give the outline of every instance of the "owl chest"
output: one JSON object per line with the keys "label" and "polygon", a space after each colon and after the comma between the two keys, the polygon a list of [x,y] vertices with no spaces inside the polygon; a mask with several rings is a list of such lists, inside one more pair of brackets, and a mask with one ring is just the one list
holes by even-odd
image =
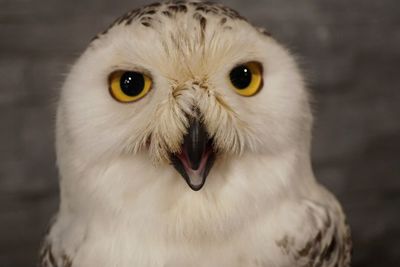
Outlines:
{"label": "owl chest", "polygon": [[133,266],[150,267],[203,267],[211,267],[230,266],[234,267],[269,266],[273,266],[279,262],[280,266],[284,266],[284,260],[277,258],[282,253],[276,245],[273,237],[261,232],[258,225],[253,225],[252,229],[242,229],[242,231],[221,239],[208,237],[201,239],[194,239],[190,236],[183,236],[172,238],[166,233],[159,232],[159,230],[150,228],[141,232],[124,230],[111,232],[104,232],[92,233],[79,248],[74,258],[74,266],[97,267],[108,266],[129,267]]}

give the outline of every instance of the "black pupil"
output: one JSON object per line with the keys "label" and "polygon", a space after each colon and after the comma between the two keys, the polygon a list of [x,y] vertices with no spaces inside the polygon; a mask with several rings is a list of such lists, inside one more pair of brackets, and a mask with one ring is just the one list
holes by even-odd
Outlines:
{"label": "black pupil", "polygon": [[230,79],[233,85],[238,89],[244,89],[248,87],[251,83],[252,78],[252,74],[249,68],[243,65],[236,67],[231,71],[230,75]]}
{"label": "black pupil", "polygon": [[132,97],[137,96],[143,91],[145,84],[143,74],[136,72],[125,72],[122,76],[120,82],[120,86],[123,93],[127,95]]}

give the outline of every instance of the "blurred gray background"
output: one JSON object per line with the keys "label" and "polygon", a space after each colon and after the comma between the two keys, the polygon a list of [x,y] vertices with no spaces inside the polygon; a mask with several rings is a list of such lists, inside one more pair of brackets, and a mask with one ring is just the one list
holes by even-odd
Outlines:
{"label": "blurred gray background", "polygon": [[[279,40],[287,45],[298,57],[315,95],[316,124],[314,133],[313,160],[315,171],[319,180],[335,193],[343,205],[353,232],[354,246],[354,267],[373,266],[400,267],[400,9],[400,2],[396,0],[294,0],[244,1],[226,0],[222,2],[236,9],[256,25],[264,26]],[[57,94],[70,65],[85,48],[91,38],[113,21],[116,16],[148,2],[127,0],[116,1],[110,0],[61,1],[47,0],[0,0],[0,267],[24,267],[35,266],[38,247],[48,221],[57,208],[58,202],[57,172],[55,165],[53,132]]]}

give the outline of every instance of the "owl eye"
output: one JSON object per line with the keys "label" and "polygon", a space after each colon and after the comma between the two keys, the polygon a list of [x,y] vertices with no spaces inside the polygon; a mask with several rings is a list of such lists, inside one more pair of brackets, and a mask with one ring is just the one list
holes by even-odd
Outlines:
{"label": "owl eye", "polygon": [[261,88],[263,83],[262,76],[262,64],[255,62],[250,62],[245,64],[239,65],[232,69],[229,75],[230,81],[232,85],[237,93],[243,96],[252,96],[256,94]]}
{"label": "owl eye", "polygon": [[151,78],[139,72],[131,71],[116,71],[110,74],[109,81],[109,86],[111,95],[119,102],[127,103],[135,101],[140,99],[146,95],[150,91],[152,83]]}

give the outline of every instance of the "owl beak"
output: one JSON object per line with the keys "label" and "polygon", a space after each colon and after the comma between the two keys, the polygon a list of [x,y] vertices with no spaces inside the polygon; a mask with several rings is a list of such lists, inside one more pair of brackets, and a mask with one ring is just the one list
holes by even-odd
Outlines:
{"label": "owl beak", "polygon": [[210,139],[204,126],[198,118],[191,118],[189,127],[187,133],[184,137],[181,152],[171,156],[171,161],[176,170],[180,173],[192,190],[197,191],[203,187],[210,170],[215,160],[215,154],[212,147],[212,139]]}

